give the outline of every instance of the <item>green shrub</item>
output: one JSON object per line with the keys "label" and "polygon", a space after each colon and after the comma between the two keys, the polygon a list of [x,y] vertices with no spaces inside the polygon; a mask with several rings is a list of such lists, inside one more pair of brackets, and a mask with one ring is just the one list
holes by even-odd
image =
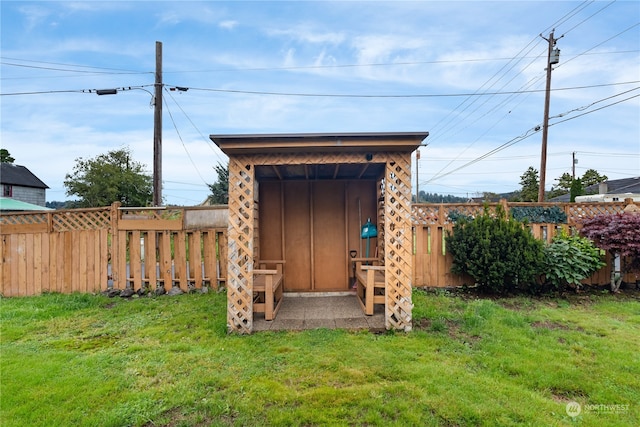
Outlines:
{"label": "green shrub", "polygon": [[582,280],[588,278],[595,272],[604,266],[603,258],[605,251],[598,248],[587,238],[576,235],[569,235],[565,230],[554,238],[551,244],[545,246],[545,266],[544,270],[547,283],[557,290],[561,290],[568,285],[572,285],[579,287]]}
{"label": "green shrub", "polygon": [[521,222],[507,219],[503,208],[498,206],[495,216],[491,215],[486,205],[483,214],[470,221],[462,219],[454,225],[453,231],[447,233],[446,243],[447,249],[453,256],[452,272],[458,274],[469,274],[481,288],[500,293],[535,290],[537,286],[536,280],[542,270],[544,259],[543,243],[535,238]]}

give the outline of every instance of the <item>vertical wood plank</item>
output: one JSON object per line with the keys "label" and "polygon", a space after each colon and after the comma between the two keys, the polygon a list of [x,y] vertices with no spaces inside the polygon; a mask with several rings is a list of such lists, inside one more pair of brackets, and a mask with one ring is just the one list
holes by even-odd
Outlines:
{"label": "vertical wood plank", "polygon": [[170,290],[173,285],[173,276],[172,259],[171,250],[172,232],[166,231],[162,233],[162,239],[160,247],[161,248],[160,257],[160,261],[162,268],[161,274],[164,286],[167,291]]}
{"label": "vertical wood plank", "polygon": [[202,251],[201,247],[202,241],[202,233],[199,231],[193,231],[189,233],[189,260],[190,278],[194,281],[195,289],[201,289],[203,280],[202,267]]}
{"label": "vertical wood plank", "polygon": [[84,286],[87,292],[93,293],[98,288],[97,283],[99,264],[98,252],[96,250],[96,243],[99,243],[99,230],[86,230],[85,233],[87,258],[86,265],[86,273],[85,271],[86,280]]}
{"label": "vertical wood plank", "polygon": [[8,278],[6,289],[6,296],[16,296],[18,288],[17,284],[18,270],[18,256],[17,239],[17,235],[7,235],[9,250],[10,248],[10,254],[7,260],[8,274]]}
{"label": "vertical wood plank", "polygon": [[61,238],[62,236],[63,254],[63,279],[61,292],[67,294],[72,292],[73,273],[75,269],[73,263],[74,239],[73,232],[63,232]]}
{"label": "vertical wood plank", "polygon": [[134,230],[130,232],[129,249],[129,260],[131,276],[133,280],[133,289],[137,291],[141,288],[142,283],[141,248],[141,235],[139,230]]}
{"label": "vertical wood plank", "polygon": [[25,234],[25,253],[26,272],[25,281],[25,296],[36,295],[34,281],[35,274],[34,269],[34,262],[35,252],[34,233]]}
{"label": "vertical wood plank", "polygon": [[216,251],[216,241],[215,236],[216,232],[213,230],[208,230],[203,232],[203,250],[204,272],[203,281],[208,282],[208,286],[216,290],[218,289],[216,259],[215,255]]}
{"label": "vertical wood plank", "polygon": [[74,254],[79,257],[78,261],[79,269],[75,288],[81,292],[88,292],[89,286],[88,282],[89,278],[89,265],[91,261],[92,251],[90,251],[91,246],[88,244],[89,234],[90,232],[86,230],[77,231],[79,244],[79,251]]}
{"label": "vertical wood plank", "polygon": [[108,240],[109,232],[107,229],[102,229],[98,231],[99,241],[96,249],[98,256],[97,258],[100,266],[98,272],[98,279],[96,285],[95,291],[102,291],[107,290],[108,284],[108,274],[109,252]]}
{"label": "vertical wood plank", "polygon": [[129,285],[129,278],[127,272],[128,261],[127,252],[127,246],[128,232],[120,230],[116,233],[118,233],[118,246],[117,250],[118,264],[118,272],[117,272],[119,287],[121,289],[127,288]]}
{"label": "vertical wood plank", "polygon": [[157,261],[156,257],[157,237],[157,231],[150,231],[145,234],[145,278],[147,279],[148,287],[155,290],[157,281]]}
{"label": "vertical wood plank", "polygon": [[217,279],[218,283],[223,282],[226,284],[228,276],[228,266],[227,262],[228,258],[228,234],[225,230],[224,232],[217,233],[218,239],[218,275]]}
{"label": "vertical wood plank", "polygon": [[186,237],[184,231],[177,231],[174,236],[174,264],[176,279],[178,282],[180,289],[185,292],[188,292],[186,265]]}
{"label": "vertical wood plank", "polygon": [[8,260],[7,259],[9,252],[7,236],[5,235],[0,235],[0,294],[8,296],[7,292],[5,289],[7,283],[9,279],[7,268],[8,264]]}
{"label": "vertical wood plank", "polygon": [[51,248],[50,244],[51,240],[51,232],[47,233],[43,233],[41,240],[41,245],[42,250],[41,255],[42,265],[41,269],[42,279],[41,291],[46,292],[50,291],[51,277]]}
{"label": "vertical wood plank", "polygon": [[18,283],[17,296],[27,296],[26,282],[27,284],[26,270],[27,266],[26,265],[26,234],[19,234],[17,239],[18,243],[19,252],[18,261]]}
{"label": "vertical wood plank", "polygon": [[43,233],[35,233],[33,241],[33,288],[34,295],[38,295],[42,293],[42,271],[43,267],[42,256],[42,241],[47,235]]}

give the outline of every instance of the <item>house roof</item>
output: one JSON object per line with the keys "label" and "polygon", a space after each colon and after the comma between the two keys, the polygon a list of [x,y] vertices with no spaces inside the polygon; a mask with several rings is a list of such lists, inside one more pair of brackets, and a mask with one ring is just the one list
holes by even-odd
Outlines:
{"label": "house roof", "polygon": [[0,197],[0,211],[41,211],[52,210],[52,209],[37,205],[25,202],[12,198]]}
{"label": "house roof", "polygon": [[0,184],[4,184],[46,189],[49,187],[24,166],[17,165],[10,163],[0,163]]}
{"label": "house roof", "polygon": [[[630,178],[627,178],[615,180],[608,180],[603,183],[607,185],[607,191],[603,194],[620,194],[629,193],[640,194],[640,177],[634,177]],[[584,188],[586,194],[598,194],[599,192],[600,184],[594,184]],[[570,202],[570,194],[568,193],[554,198],[549,201],[560,202]]]}
{"label": "house roof", "polygon": [[336,153],[367,151],[375,152],[386,151],[413,151],[420,146],[422,142],[429,134],[428,132],[382,132],[372,133],[302,133],[280,134],[246,134],[210,135],[210,139],[227,155],[249,154],[284,153],[315,152]]}

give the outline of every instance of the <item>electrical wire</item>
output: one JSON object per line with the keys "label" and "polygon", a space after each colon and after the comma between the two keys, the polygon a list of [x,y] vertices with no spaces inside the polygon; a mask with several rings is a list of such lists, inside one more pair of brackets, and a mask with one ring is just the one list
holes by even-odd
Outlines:
{"label": "electrical wire", "polygon": [[[424,94],[353,94],[319,93],[289,92],[256,91],[233,89],[222,89],[195,87],[187,87],[187,90],[211,92],[237,94],[300,97],[340,98],[373,98],[382,99],[405,98],[430,98],[453,97],[471,97],[475,96],[480,97],[484,96],[507,95],[545,92],[545,89],[526,90],[518,91],[502,91],[478,93],[479,92],[467,93]],[[640,80],[636,81],[618,82],[592,85],[557,88],[552,89],[552,91],[565,91],[604,87],[615,86],[640,83]]]}
{"label": "electrical wire", "polygon": [[205,185],[208,185],[205,180],[202,176],[194,161],[189,152],[179,131],[175,121],[173,115],[170,110],[167,101],[164,104],[166,108],[179,139],[187,155],[196,172]]}
{"label": "electrical wire", "polygon": [[185,117],[200,136],[206,143],[207,146],[211,148],[212,151],[217,158],[219,162],[224,163],[220,154],[214,147],[214,145],[210,138],[205,137],[205,136],[195,124],[193,121],[171,93],[171,92],[166,89],[167,86],[165,86],[165,91],[170,97],[176,105],[181,111]]}
{"label": "electrical wire", "polygon": [[[462,169],[472,165],[496,153],[512,146],[526,139],[531,136],[539,130],[541,126],[536,126],[523,134],[510,140],[505,143],[482,155],[448,172],[432,178],[422,183],[423,184],[428,184],[435,180],[452,174]],[[579,115],[562,120],[548,125],[550,127],[601,110],[635,98],[640,97],[640,94],[638,94],[606,105],[583,113]]]}

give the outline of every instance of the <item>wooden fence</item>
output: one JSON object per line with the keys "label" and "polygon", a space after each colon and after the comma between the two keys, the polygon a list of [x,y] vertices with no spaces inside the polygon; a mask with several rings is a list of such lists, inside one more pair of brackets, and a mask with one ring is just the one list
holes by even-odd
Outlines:
{"label": "wooden fence", "polygon": [[[115,204],[110,207],[89,209],[7,214],[0,215],[0,294],[6,296],[36,295],[45,292],[100,292],[109,288],[138,290],[143,287],[170,289],[174,285],[185,291],[206,286],[216,289],[226,278],[227,252],[227,207],[179,208],[123,208]],[[451,274],[452,256],[446,252],[445,233],[452,229],[454,215],[476,216],[483,211],[483,204],[414,204],[412,208],[414,231],[413,287],[452,287],[473,284],[472,278]],[[535,207],[559,210],[566,215],[566,223],[533,223],[529,226],[535,236],[550,242],[560,229],[579,228],[582,219],[601,213],[621,213],[629,203],[530,204],[501,202],[506,212],[518,207]],[[606,257],[608,264],[583,283],[603,285],[609,283],[611,270],[610,257]],[[628,275],[623,279],[627,282],[637,281],[635,276]],[[488,207],[494,211],[498,204],[493,204]]]}
{"label": "wooden fence", "polygon": [[106,208],[11,214],[0,215],[0,293],[5,296],[35,295],[44,292],[99,292],[109,288],[137,290],[144,287],[164,286],[167,291],[176,284],[183,292],[208,286],[215,289],[226,276],[226,207],[161,209],[147,208],[121,208],[118,203]]}
{"label": "wooden fence", "polygon": [[[447,232],[453,229],[455,216],[474,217],[482,213],[485,206],[480,203],[465,203],[461,204],[414,204],[412,209],[415,234],[414,247],[414,268],[413,287],[455,287],[475,284],[470,276],[451,274],[453,258],[446,250],[445,240]],[[529,222],[529,228],[534,236],[550,243],[561,230],[579,229],[583,220],[599,214],[613,214],[623,212],[632,201],[629,199],[624,202],[596,203],[508,203],[504,201],[488,205],[489,211],[494,212],[499,204],[508,215],[513,208],[536,209],[564,213],[565,222]],[[582,282],[587,285],[605,285],[610,282],[611,268],[611,256],[606,254],[607,265]],[[628,274],[622,279],[631,284],[638,279],[634,274]]]}

